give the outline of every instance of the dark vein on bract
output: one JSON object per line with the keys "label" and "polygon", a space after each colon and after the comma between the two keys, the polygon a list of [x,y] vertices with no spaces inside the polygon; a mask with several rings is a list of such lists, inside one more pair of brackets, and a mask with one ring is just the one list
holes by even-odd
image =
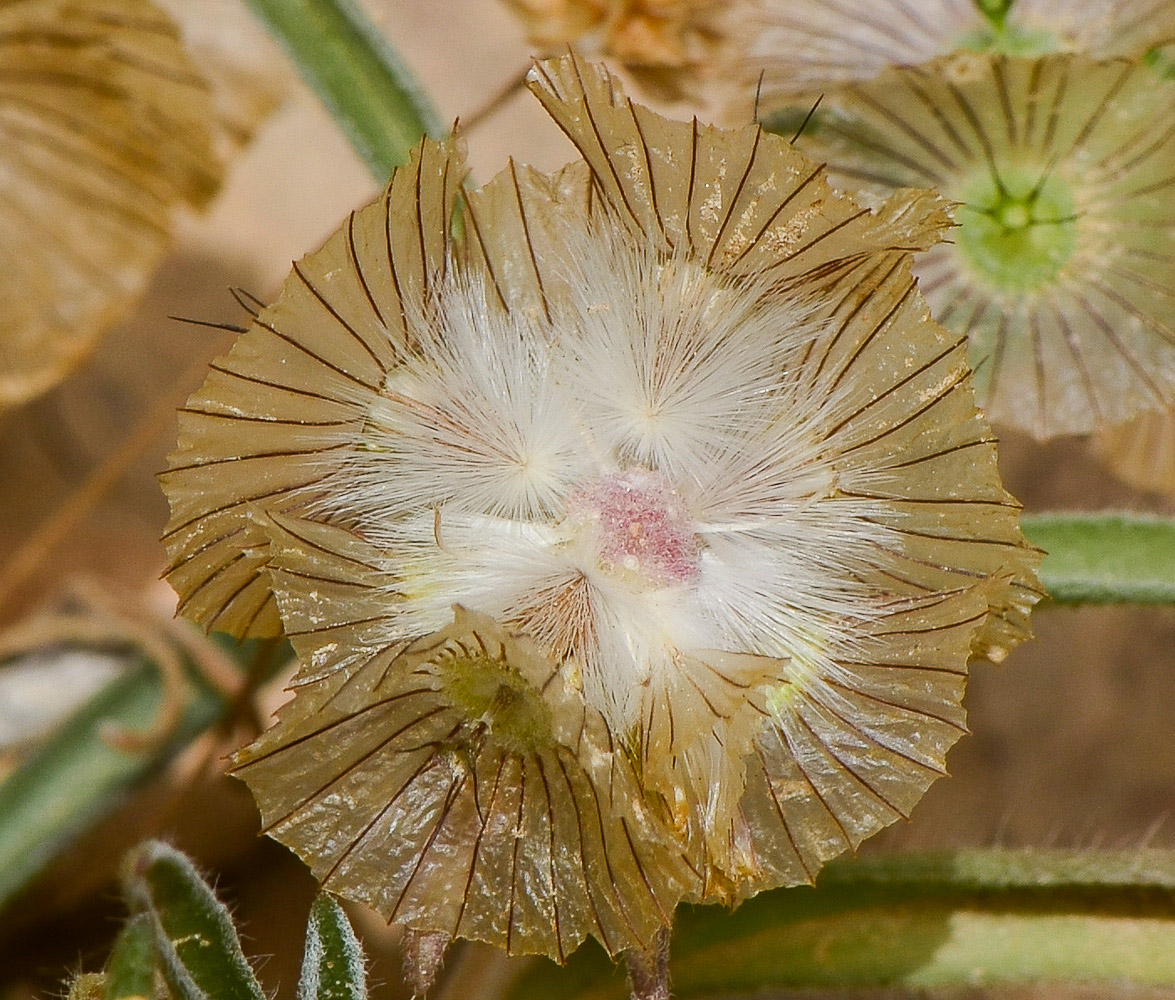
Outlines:
{"label": "dark vein on bract", "polygon": [[[583,817],[580,811],[579,799],[561,756],[557,754],[555,759],[564,782],[575,813],[580,871],[582,876],[585,893],[592,914],[592,918],[601,942],[610,955],[618,950],[610,941],[596,901],[596,890],[588,869],[587,850],[584,841]],[[606,845],[601,843],[602,848],[606,853]]]}
{"label": "dark vein on bract", "polygon": [[[236,774],[323,735],[338,727],[351,723],[372,712],[408,698],[424,695],[436,696],[437,692],[431,688],[416,688],[379,699],[354,712],[322,724],[312,730],[256,755],[243,763],[234,765],[229,768],[229,773]],[[442,704],[412,719],[398,731],[385,738],[379,745],[381,747],[391,740],[396,738],[403,732],[441,712],[449,710],[448,706]]]}
{"label": "dark vein on bract", "polygon": [[800,867],[803,871],[809,884],[814,882],[815,874],[808,866],[802,853],[791,831],[782,806],[776,793],[763,749],[756,740],[755,747],[755,752],[759,760],[765,784],[785,835]]}
{"label": "dark vein on bract", "polygon": [[746,165],[733,191],[729,195],[725,214],[713,238],[705,263],[707,270],[713,266],[714,259],[724,238],[728,227],[741,198],[749,177],[754,167],[763,131],[761,126],[756,125],[754,137]]}
{"label": "dark vein on bract", "polygon": [[457,779],[452,780],[448,791],[439,811],[436,823],[422,847],[411,873],[402,888],[387,918],[389,924],[393,922],[399,909],[403,904],[425,861],[448,818],[453,807],[470,776],[465,772]]}
{"label": "dark vein on bract", "polygon": [[481,250],[481,256],[491,280],[497,298],[505,312],[509,313],[510,309],[502,289],[481,230],[472,198],[465,201],[466,214],[470,223],[470,228],[474,235]]}
{"label": "dark vein on bract", "polygon": [[303,285],[330,315],[366,353],[381,372],[386,371],[385,365],[365,339],[358,332],[327,299],[304,272],[300,263],[295,261],[292,268],[293,272]]}
{"label": "dark vein on bract", "polygon": [[559,906],[561,894],[561,888],[556,877],[556,863],[557,845],[555,811],[549,783],[545,771],[541,755],[535,753],[534,761],[545,796],[548,833],[548,875],[550,892],[551,916],[555,939],[557,961],[562,964],[566,957],[563,945]]}
{"label": "dark vein on bract", "polygon": [[650,199],[654,216],[657,221],[664,242],[670,252],[674,251],[674,245],[668,234],[663,216],[659,205],[654,170],[652,161],[651,150],[642,129],[636,107],[631,99],[626,99],[626,105],[639,141],[638,145],[642,154],[646,173],[648,179]]}
{"label": "dark vein on bract", "polygon": [[380,324],[387,330],[388,324],[378,305],[371,288],[367,280],[360,261],[355,240],[355,225],[356,213],[352,211],[348,214],[347,229],[347,249],[350,262],[370,307]]}
{"label": "dark vein on bract", "polygon": [[[847,775],[880,803],[902,819],[909,819],[909,814],[895,805],[884,795],[864,778],[828,743],[818,734],[813,726],[802,712],[798,711],[793,715],[807,729],[826,756],[840,766],[841,772]],[[818,707],[806,698],[802,702],[819,715]]]}
{"label": "dark vein on bract", "polygon": [[549,324],[552,320],[547,292],[534,246],[525,205],[517,175],[515,163],[512,157],[508,162],[512,184],[514,189],[521,224],[531,265],[539,292],[545,318]]}
{"label": "dark vein on bract", "polygon": [[[492,814],[501,782],[501,778],[507,762],[507,755],[501,751],[497,770],[484,815],[478,807],[478,813],[481,824],[472,846],[469,870],[467,874],[461,901],[453,927],[451,937],[457,936],[471,897],[470,891],[480,858],[482,840],[487,830],[489,818]],[[478,780],[475,772],[474,783],[475,808],[476,806]]]}

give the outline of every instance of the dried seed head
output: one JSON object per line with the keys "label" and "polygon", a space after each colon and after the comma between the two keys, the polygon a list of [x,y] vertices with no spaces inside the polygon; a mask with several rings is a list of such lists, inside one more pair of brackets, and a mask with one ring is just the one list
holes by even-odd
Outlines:
{"label": "dried seed head", "polygon": [[875,80],[830,92],[805,146],[827,158],[843,183],[866,183],[877,195],[913,184],[932,185],[959,203],[955,241],[929,250],[915,265],[921,287],[940,322],[968,337],[977,372],[979,397],[993,421],[1020,427],[1040,437],[1090,431],[1175,399],[1175,332],[1166,307],[1175,290],[1175,225],[1165,202],[1175,156],[1175,83],[1161,81],[1141,63],[1097,61],[1073,53],[1032,60],[970,55],[887,71]]}
{"label": "dried seed head", "polygon": [[729,44],[722,20],[727,5],[721,0],[503,0],[524,23],[531,44],[544,53],[556,53],[571,47],[587,57],[613,59],[625,67],[642,88],[668,101],[696,94],[700,81],[711,76],[720,52]]}
{"label": "dried seed head", "polygon": [[[822,863],[907,812],[943,768],[943,755],[963,730],[962,687],[971,653],[999,656],[1025,636],[1036,565],[996,474],[993,441],[970,393],[963,343],[932,322],[909,273],[910,248],[934,244],[947,222],[942,203],[928,192],[904,191],[870,213],[829,188],[819,167],[757,128],[727,131],[662,118],[629,102],[609,75],[570,57],[538,65],[530,86],[584,157],[553,176],[512,167],[481,190],[464,192],[458,143],[425,141],[379,201],[355,214],[322,250],[298,263],[281,296],[220,362],[181,416],[181,444],[163,481],[173,503],[171,576],[188,615],[249,634],[284,626],[302,659],[294,698],[272,730],[236,757],[237,772],[255,789],[269,830],[300,853],[330,890],[367,901],[404,926],[563,957],[588,933],[613,952],[649,953],[680,899],[736,900],[773,885],[810,881]],[[462,238],[449,223],[460,196]]]}
{"label": "dried seed head", "polygon": [[744,0],[730,13],[728,32],[741,46],[729,52],[730,63],[722,72],[742,79],[740,110],[747,104],[746,95],[756,90],[767,114],[793,102],[805,105],[842,84],[868,81],[891,67],[922,64],[963,50],[1030,58],[1060,52],[1085,51],[1100,59],[1116,56],[1137,57],[1151,51],[1157,60],[1175,38],[1175,15],[1168,0],[1086,0],[1079,4],[1058,5],[1052,0],[808,0],[802,4],[778,0]]}
{"label": "dried seed head", "polygon": [[222,167],[212,151],[213,110],[206,85],[180,44],[176,26],[148,0],[14,0],[0,8],[0,228],[0,302],[0,409],[31,398],[57,382],[88,353],[97,338],[128,312],[168,243],[171,211],[179,204],[204,205],[219,185]]}

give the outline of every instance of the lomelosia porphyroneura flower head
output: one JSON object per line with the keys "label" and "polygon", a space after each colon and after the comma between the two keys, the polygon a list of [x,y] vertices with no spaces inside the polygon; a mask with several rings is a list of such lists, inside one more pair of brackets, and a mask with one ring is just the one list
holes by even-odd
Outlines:
{"label": "lomelosia porphyroneura flower head", "polygon": [[536,66],[529,85],[583,157],[551,176],[512,165],[481,190],[465,190],[460,142],[426,140],[377,202],[353,214],[321,250],[305,258],[182,413],[180,443],[164,482],[172,504],[170,575],[189,617],[245,635],[287,631],[301,659],[293,696],[272,729],[234,759],[259,800],[266,829],[299,853],[329,890],[374,904],[389,920],[426,934],[469,937],[561,959],[590,933],[612,952],[650,947],[681,899],[734,901],[771,886],[811,881],[823,862],[911,811],[963,729],[962,688],[971,655],[998,657],[1025,636],[1037,559],[1018,531],[1016,505],[999,483],[991,434],[973,402],[963,343],[931,320],[910,276],[909,253],[939,239],[947,217],[936,195],[906,190],[871,212],[829,189],[820,167],[755,127],[727,131],[663,118],[629,102],[609,76],[571,56]]}

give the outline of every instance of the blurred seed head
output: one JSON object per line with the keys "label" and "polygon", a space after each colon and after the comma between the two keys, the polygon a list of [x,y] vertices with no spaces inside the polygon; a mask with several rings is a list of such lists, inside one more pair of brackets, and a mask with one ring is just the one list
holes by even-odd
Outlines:
{"label": "blurred seed head", "polygon": [[588,58],[607,59],[624,67],[641,88],[663,100],[698,99],[703,81],[713,84],[718,57],[730,44],[723,21],[729,5],[719,0],[525,0],[503,0],[522,20],[531,43],[541,54],[556,54],[570,47]]}
{"label": "blurred seed head", "polygon": [[914,268],[938,321],[968,337],[981,403],[993,421],[1021,428],[1041,438],[1093,430],[1171,402],[1175,394],[1175,330],[1169,322],[1169,303],[1175,292],[1175,225],[1167,201],[1175,164],[1175,84],[1157,77],[1143,62],[1097,60],[1075,53],[1030,59],[962,53],[922,65],[888,69],[873,80],[830,90],[800,144],[826,160],[840,185],[865,187],[875,199],[908,185],[932,186],[957,203],[954,239],[925,253]]}
{"label": "blurred seed head", "polygon": [[[242,142],[277,99],[273,77],[257,75],[228,84],[231,59],[212,60],[207,43],[195,54],[184,47],[179,26],[150,0],[12,0],[0,9],[0,299],[6,304],[0,323],[0,410],[24,401],[54,385],[86,356],[97,339],[130,311],[169,244],[172,213],[181,206],[204,208],[221,183],[224,153]],[[184,26],[195,33],[209,0],[182,6]],[[219,75],[205,77],[207,63]]]}
{"label": "blurred seed head", "polygon": [[1052,53],[1082,51],[1099,58],[1122,56],[1137,58],[1149,53],[1152,60],[1162,61],[1175,36],[1175,6],[1168,0],[1094,0],[1060,5],[1048,0],[810,0],[801,4],[781,0],[746,0],[732,5],[725,25],[735,44],[727,49],[722,75],[742,79],[742,107],[749,107],[749,93],[760,88],[760,104],[768,113],[784,104],[810,104],[815,98],[843,84],[871,80],[890,67],[922,64],[963,50],[1029,58]]}

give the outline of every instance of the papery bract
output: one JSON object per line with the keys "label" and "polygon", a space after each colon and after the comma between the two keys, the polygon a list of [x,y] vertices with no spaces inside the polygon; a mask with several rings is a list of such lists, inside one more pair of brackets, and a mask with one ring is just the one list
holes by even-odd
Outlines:
{"label": "papery bract", "polygon": [[181,34],[200,36],[201,43],[232,34],[231,45],[243,46],[242,33],[225,25],[226,0],[167,0],[181,16],[178,23],[151,0],[10,0],[0,6],[0,256],[0,302],[0,409],[31,399],[59,381],[88,354],[100,336],[129,313],[170,243],[172,214],[182,206],[204,208],[222,182],[223,156],[242,144],[277,100],[273,74],[240,72],[241,58],[209,58],[213,46],[204,43],[198,53],[185,48]]}

